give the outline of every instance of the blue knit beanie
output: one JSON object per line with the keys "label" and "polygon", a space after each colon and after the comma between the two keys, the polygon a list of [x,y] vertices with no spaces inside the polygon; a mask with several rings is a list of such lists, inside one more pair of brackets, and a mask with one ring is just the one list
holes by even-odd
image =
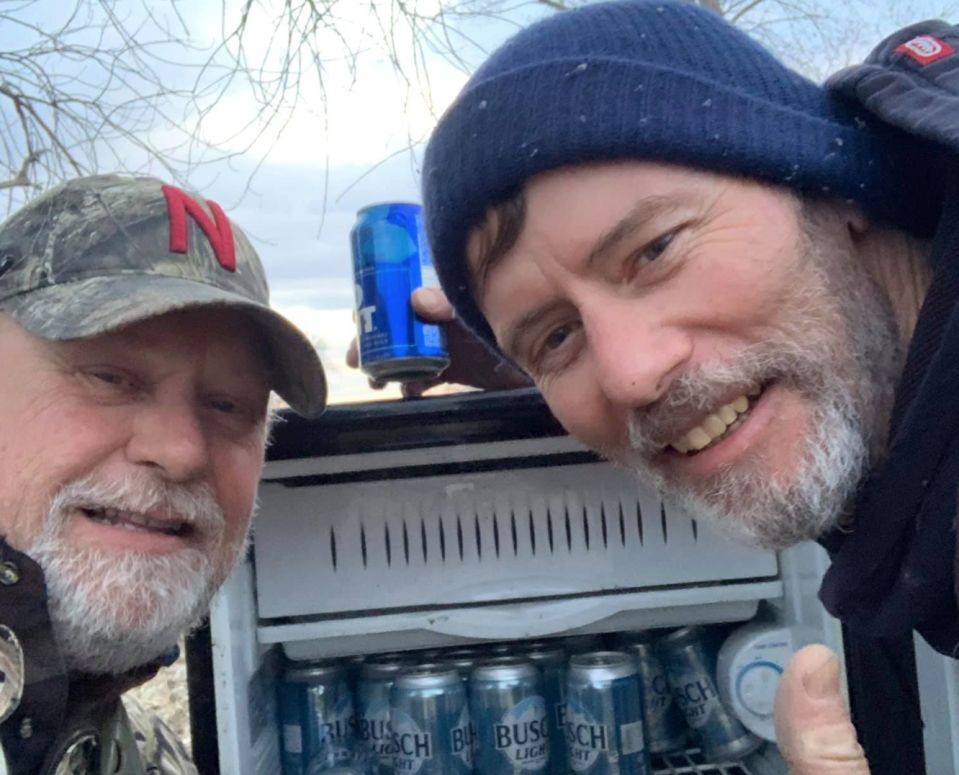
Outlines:
{"label": "blue knit beanie", "polygon": [[832,196],[857,202],[873,219],[916,231],[927,210],[909,192],[917,190],[900,152],[909,140],[840,102],[825,90],[782,65],[762,47],[713,13],[683,0],[626,0],[591,5],[550,17],[521,31],[497,50],[473,76],[437,125],[425,153],[423,183],[426,228],[441,284],[465,324],[495,350],[494,336],[473,298],[464,253],[466,235],[482,218],[487,208],[515,194],[532,175],[568,165],[625,158],[656,160],[745,176],[783,185],[807,194]]}

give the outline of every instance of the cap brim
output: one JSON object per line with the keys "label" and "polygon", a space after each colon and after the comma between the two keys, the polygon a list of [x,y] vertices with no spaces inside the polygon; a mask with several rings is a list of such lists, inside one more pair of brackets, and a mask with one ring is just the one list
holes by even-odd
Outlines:
{"label": "cap brim", "polygon": [[33,334],[46,339],[65,340],[95,336],[170,312],[205,307],[230,307],[247,312],[263,333],[268,349],[274,390],[299,414],[308,417],[318,416],[326,406],[327,384],[318,353],[307,337],[295,326],[269,307],[238,295],[196,281],[153,275],[137,275],[132,274],[92,278],[67,284],[50,286],[4,300],[0,305],[0,310],[10,313],[18,323]]}

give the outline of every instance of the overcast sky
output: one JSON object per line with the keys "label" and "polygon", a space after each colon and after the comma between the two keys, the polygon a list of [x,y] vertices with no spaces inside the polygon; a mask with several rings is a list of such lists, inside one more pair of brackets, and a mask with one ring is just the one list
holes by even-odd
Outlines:
{"label": "overcast sky", "polygon": [[[498,22],[475,19],[458,24],[464,62],[457,65],[435,55],[427,59],[432,109],[416,89],[403,89],[384,53],[371,46],[358,61],[355,81],[345,64],[327,64],[325,82],[328,110],[324,117],[317,80],[307,79],[296,110],[289,115],[284,134],[257,142],[243,158],[198,172],[190,181],[208,197],[222,204],[236,222],[254,239],[266,267],[275,305],[325,346],[323,350],[334,401],[371,398],[363,377],[344,366],[343,357],[353,333],[348,234],[358,209],[368,203],[389,200],[418,200],[417,157],[407,150],[411,140],[426,139],[434,121],[467,80],[467,70],[482,62],[484,48],[489,51],[519,26],[549,12],[543,6],[516,0],[515,9]],[[939,14],[945,0],[850,0],[846,4],[805,0],[840,15],[852,8],[875,8],[875,42],[905,22]],[[191,41],[206,52],[219,38],[222,12],[235,23],[239,0],[194,0],[177,4]],[[238,81],[206,122],[208,138],[240,149],[250,137],[227,139],[256,113],[252,93]],[[369,26],[368,3],[348,0],[336,4],[349,35],[360,35]],[[270,40],[269,18],[263,14],[248,25],[246,44],[252,54],[266,52]],[[192,73],[170,66],[170,87],[187,85]],[[42,0],[32,11],[41,20],[51,8],[64,12],[59,0]],[[842,41],[859,57],[867,50],[866,41]],[[411,49],[400,39],[397,54],[410,66]],[[418,0],[419,11],[427,13],[442,0]],[[336,40],[322,39],[323,51],[338,52]],[[256,164],[261,164],[249,191],[246,186]],[[814,35],[808,46],[818,56]],[[163,10],[161,0],[148,0]]]}

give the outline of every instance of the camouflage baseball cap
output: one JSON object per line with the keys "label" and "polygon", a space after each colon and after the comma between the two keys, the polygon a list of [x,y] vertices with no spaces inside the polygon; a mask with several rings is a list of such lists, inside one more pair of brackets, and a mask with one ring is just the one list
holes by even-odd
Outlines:
{"label": "camouflage baseball cap", "polygon": [[324,410],[327,384],[316,350],[301,331],[269,307],[269,292],[261,262],[245,234],[228,220],[220,207],[153,178],[100,175],[73,179],[36,198],[0,225],[0,309],[38,337],[63,340],[94,336],[170,312],[198,307],[225,306],[245,311],[256,322],[263,334],[274,390],[300,414],[314,416]]}

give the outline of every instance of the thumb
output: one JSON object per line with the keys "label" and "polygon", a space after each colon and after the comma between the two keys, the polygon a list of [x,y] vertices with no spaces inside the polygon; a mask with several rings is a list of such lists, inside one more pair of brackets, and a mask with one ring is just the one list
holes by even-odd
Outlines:
{"label": "thumb", "polygon": [[450,322],[455,316],[452,306],[441,289],[434,287],[421,287],[414,290],[411,301],[416,312],[431,322],[437,323]]}
{"label": "thumb", "polygon": [[869,767],[856,735],[840,686],[840,666],[838,658],[826,646],[812,645],[800,650],[791,660],[779,682],[775,707],[775,721],[778,745],[790,768],[791,775],[869,775]]}

